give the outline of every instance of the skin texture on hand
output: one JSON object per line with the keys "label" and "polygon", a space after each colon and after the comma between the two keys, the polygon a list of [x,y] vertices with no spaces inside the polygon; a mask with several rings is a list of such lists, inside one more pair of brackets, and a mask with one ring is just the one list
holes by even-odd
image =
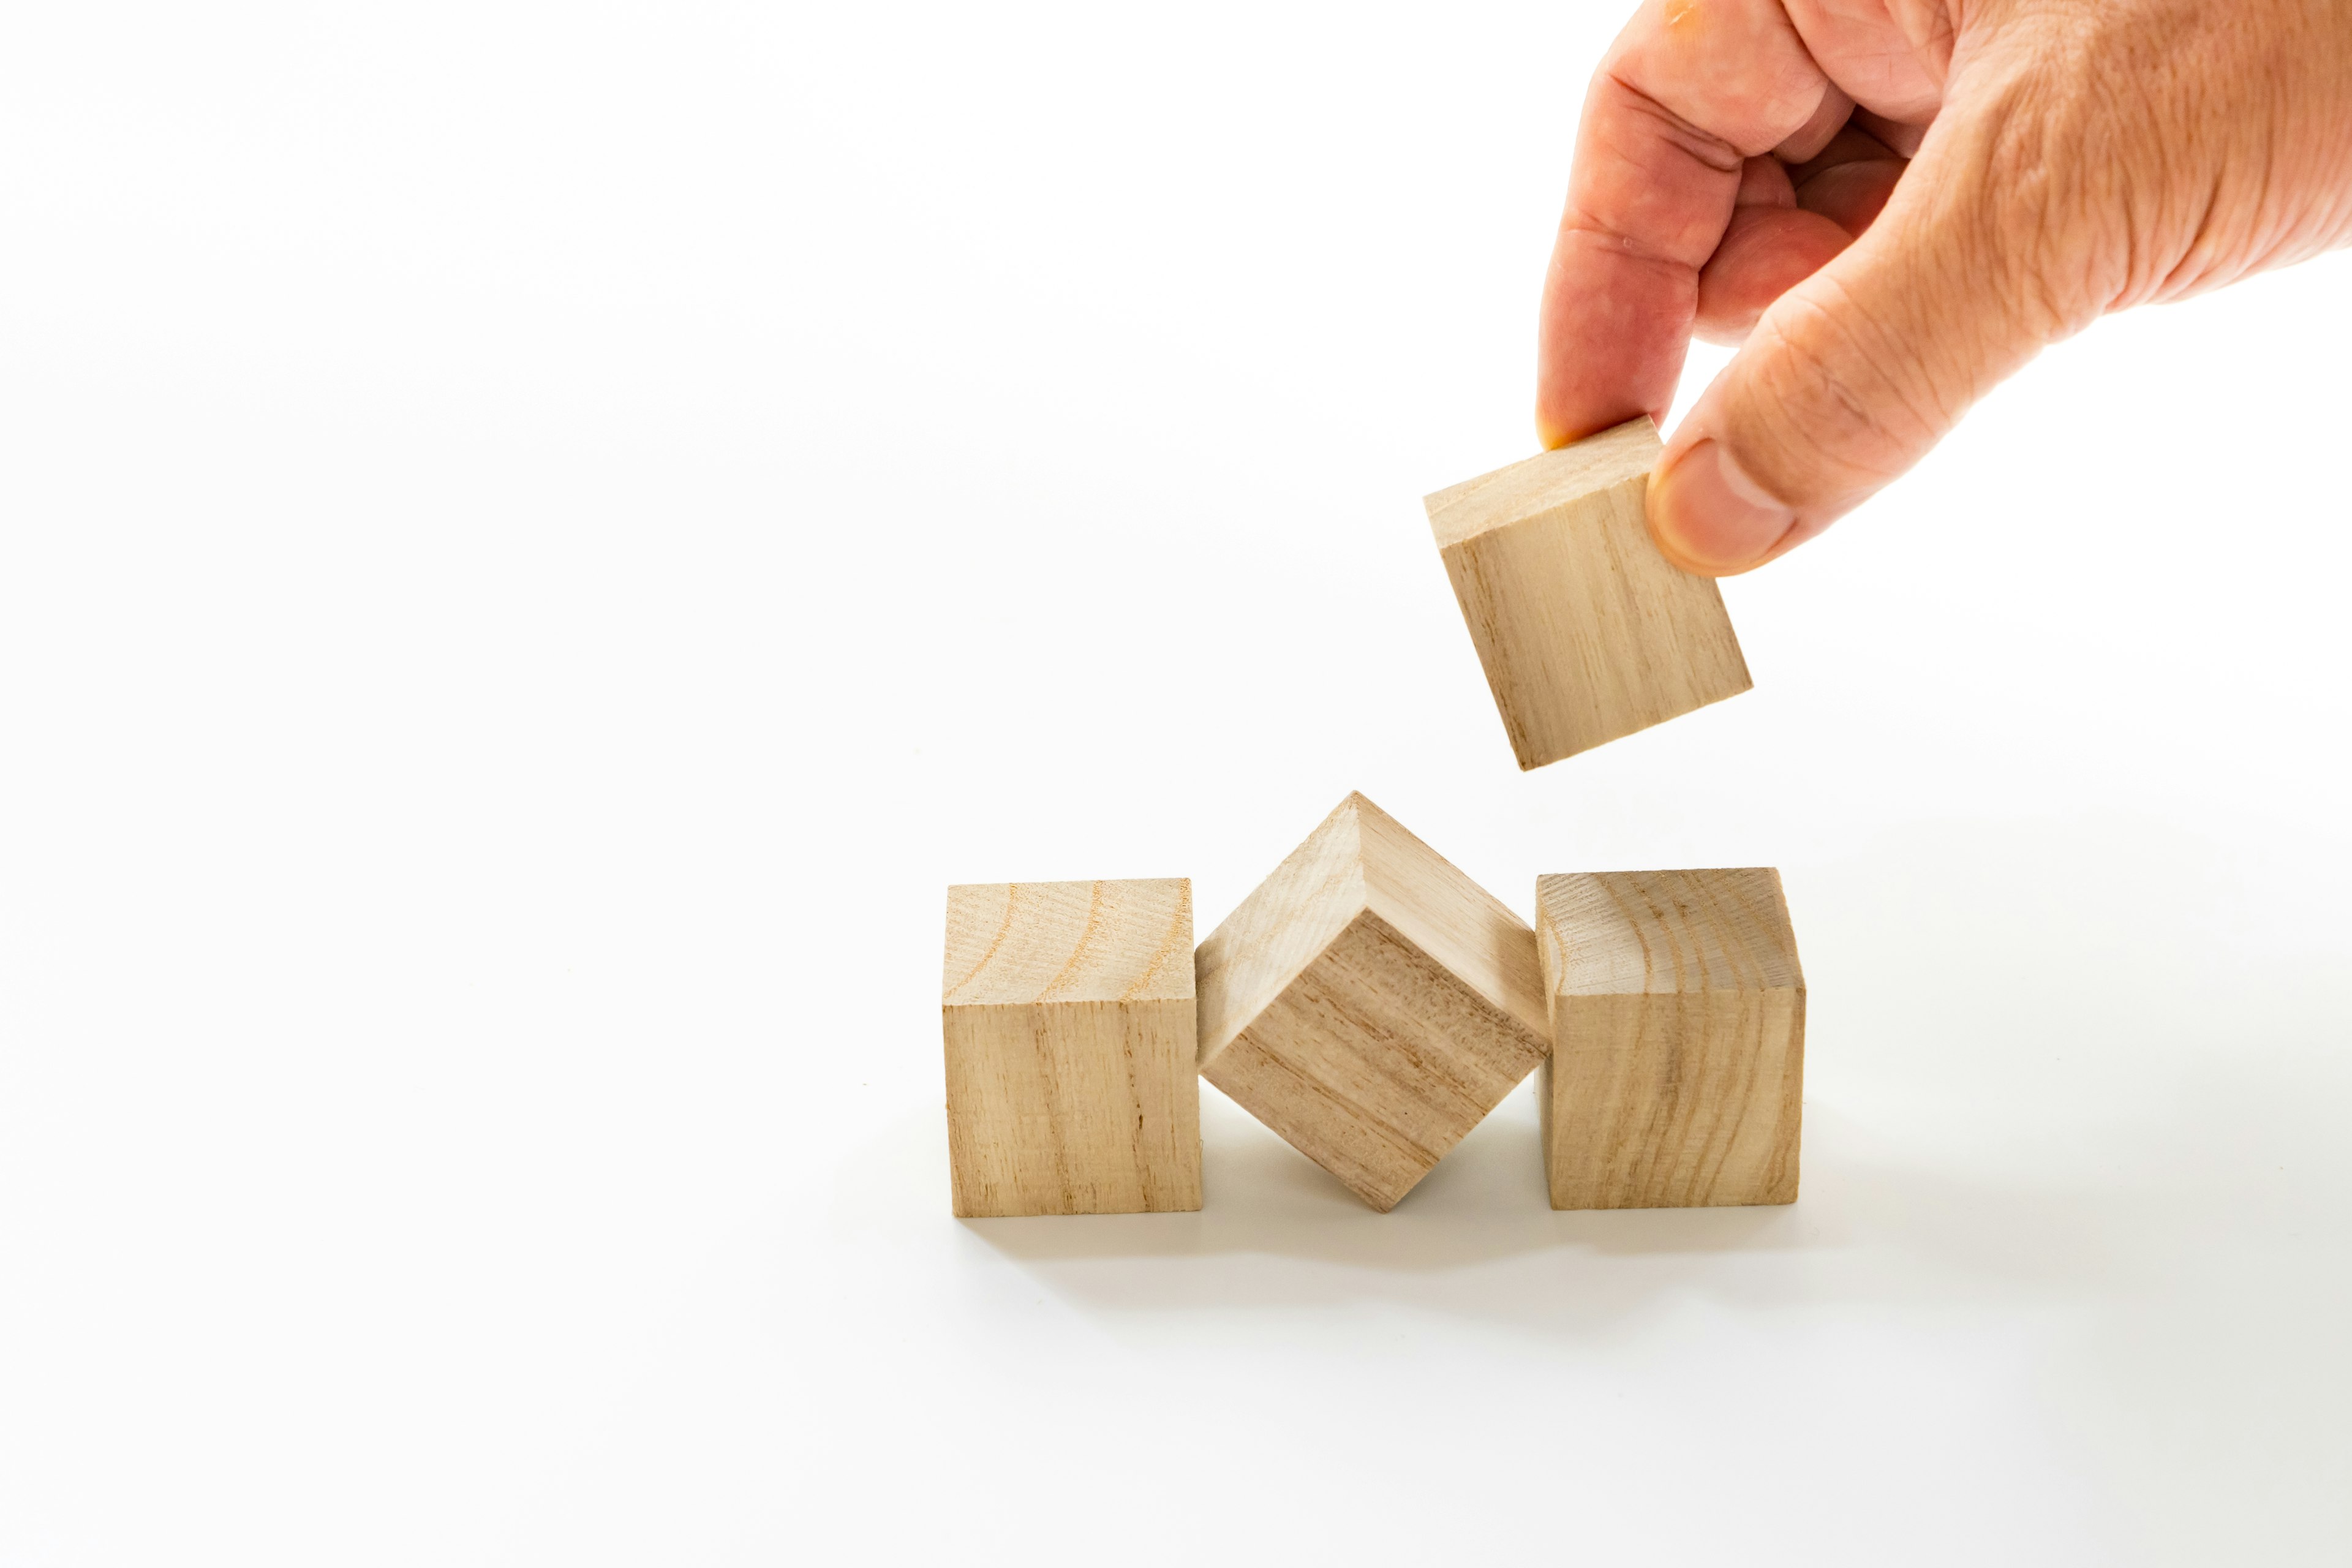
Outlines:
{"label": "skin texture on hand", "polygon": [[1537,424],[1549,447],[1646,413],[1663,422],[1693,335],[1741,346],[1672,436],[1649,488],[1651,528],[1671,560],[1716,576],[1751,569],[1811,537],[1914,465],[1989,387],[2106,311],[2194,293],[2352,241],[2352,0],[1646,0],[1596,72],[1580,128],[1566,210],[1544,288]]}

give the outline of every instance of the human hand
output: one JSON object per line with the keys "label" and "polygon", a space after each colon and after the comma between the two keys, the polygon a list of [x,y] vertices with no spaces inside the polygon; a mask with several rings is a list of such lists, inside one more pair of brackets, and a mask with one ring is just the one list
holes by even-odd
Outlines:
{"label": "human hand", "polygon": [[1667,556],[1716,576],[1750,569],[1812,536],[1916,463],[1989,387],[2105,311],[2198,292],[2352,239],[2352,0],[1645,0],[1595,75],[1579,134],[1566,211],[1545,286],[1539,342],[1538,429],[1553,447],[1646,412],[1663,422],[1692,334],[1743,345],[1669,439],[1648,491],[1651,528]]}

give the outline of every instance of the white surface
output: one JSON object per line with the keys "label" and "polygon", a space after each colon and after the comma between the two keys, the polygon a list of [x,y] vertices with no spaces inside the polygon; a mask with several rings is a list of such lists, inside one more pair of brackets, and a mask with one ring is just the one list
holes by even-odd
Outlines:
{"label": "white surface", "polygon": [[[1615,9],[841,8],[18,6],[0,51],[0,1563],[2341,1563],[2351,1530],[2351,840],[2342,817],[2347,730],[2343,259],[2100,327],[1995,397],[1926,468],[1822,542],[1727,591],[1757,691],[1530,777],[1515,772],[1418,510],[1421,494],[1529,451],[1533,310],[1580,88]],[[1803,1199],[1788,1211],[1553,1215],[1525,1091],[1383,1218],[1210,1092],[1202,1215],[960,1224],[948,1216],[935,1000],[943,885],[960,879],[1190,874],[1204,931],[1353,786],[1520,905],[1539,869],[1717,863],[1782,866],[1812,993]]]}

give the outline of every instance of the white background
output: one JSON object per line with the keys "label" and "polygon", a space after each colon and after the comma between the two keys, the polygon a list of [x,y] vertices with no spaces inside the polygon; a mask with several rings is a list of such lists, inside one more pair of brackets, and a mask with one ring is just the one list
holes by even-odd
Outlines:
{"label": "white background", "polygon": [[[2347,824],[2346,258],[2101,325],[1996,395],[1918,472],[1817,544],[1726,590],[1757,690],[1531,776],[1515,771],[1419,510],[1422,494],[1530,452],[1533,311],[1581,89],[1618,6],[1522,7],[12,6],[0,34],[0,1564],[1313,1563],[2342,1563],[2352,1534],[2352,978]],[[1190,875],[1204,933],[1351,787],[1524,909],[1538,870],[1722,864],[1782,867],[1811,992],[1802,1201],[1785,1210],[1553,1214],[1525,1089],[1384,1217],[1206,1089],[1207,1208],[1197,1215],[959,1223],[949,1216],[936,1006],[943,886],[956,880]]]}

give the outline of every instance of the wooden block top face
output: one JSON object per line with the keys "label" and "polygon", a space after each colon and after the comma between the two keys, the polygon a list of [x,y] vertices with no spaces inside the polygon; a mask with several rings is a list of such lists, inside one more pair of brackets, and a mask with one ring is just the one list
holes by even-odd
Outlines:
{"label": "wooden block top face", "polygon": [[942,1004],[950,1007],[1092,1002],[1190,1001],[1194,997],[1190,879],[1164,879],[960,885],[949,889]]}
{"label": "wooden block top face", "polygon": [[1770,868],[1541,875],[1537,886],[1538,944],[1545,979],[1551,995],[1559,997],[1709,992],[1801,991],[1804,984],[1778,871]]}
{"label": "wooden block top face", "polygon": [[1549,1037],[1546,1005],[1528,927],[1517,916],[1360,794],[1352,794],[1202,943],[1196,957],[1202,1061],[1205,1065],[1263,1012],[1366,910],[1374,911],[1488,1002],[1541,1037]]}
{"label": "wooden block top face", "polygon": [[1492,530],[1580,502],[1600,491],[1644,478],[1664,450],[1654,423],[1645,416],[1569,446],[1545,453],[1427,496],[1425,505],[1438,545],[1447,549]]}

